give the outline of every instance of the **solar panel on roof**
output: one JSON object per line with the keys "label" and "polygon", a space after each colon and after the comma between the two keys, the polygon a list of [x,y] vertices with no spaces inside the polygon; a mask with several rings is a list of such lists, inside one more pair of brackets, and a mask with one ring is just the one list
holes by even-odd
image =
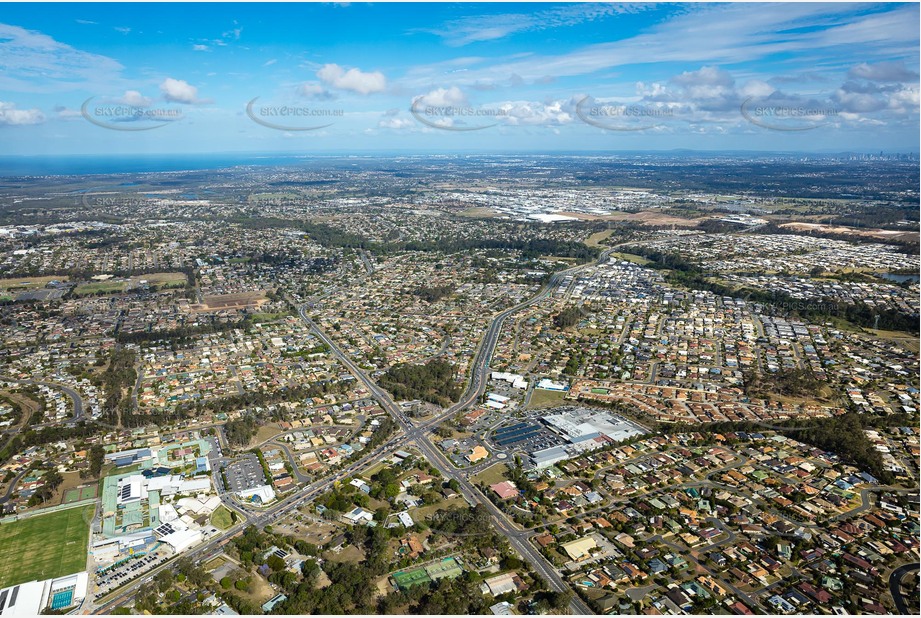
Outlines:
{"label": "solar panel on roof", "polygon": [[541,433],[541,428],[535,425],[520,423],[515,426],[513,426],[502,432],[495,432],[493,435],[493,441],[500,446],[504,446],[516,443],[528,439]]}
{"label": "solar panel on roof", "polygon": [[494,435],[498,436],[507,433],[512,433],[521,429],[529,427],[534,427],[536,426],[520,422],[512,425],[501,428],[495,431]]}

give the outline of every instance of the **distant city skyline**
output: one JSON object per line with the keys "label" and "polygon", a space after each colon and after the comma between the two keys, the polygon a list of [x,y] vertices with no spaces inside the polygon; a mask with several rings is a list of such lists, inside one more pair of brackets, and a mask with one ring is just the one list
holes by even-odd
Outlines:
{"label": "distant city skyline", "polygon": [[610,151],[919,152],[918,4],[374,4],[370,5],[178,4],[161,5],[39,4],[5,5],[0,27],[0,155],[69,155],[263,153],[318,155],[344,152],[577,152]]}

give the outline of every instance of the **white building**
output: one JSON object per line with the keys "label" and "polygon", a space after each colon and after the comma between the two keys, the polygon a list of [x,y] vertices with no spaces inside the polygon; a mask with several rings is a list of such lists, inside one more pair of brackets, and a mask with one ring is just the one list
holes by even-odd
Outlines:
{"label": "white building", "polygon": [[87,592],[88,582],[88,575],[85,571],[58,578],[19,584],[0,590],[0,616],[36,616],[42,613],[47,608],[62,609],[82,604]]}
{"label": "white building", "polygon": [[373,513],[357,506],[354,510],[344,515],[344,518],[353,524],[366,524],[372,522],[374,517]]}
{"label": "white building", "polygon": [[161,537],[160,541],[170,546],[175,553],[180,553],[191,547],[200,543],[203,537],[202,532],[198,530],[185,529],[174,532]]}
{"label": "white building", "polygon": [[555,382],[552,380],[546,378],[539,381],[536,388],[547,390],[558,391],[565,391],[567,387],[562,383]]}
{"label": "white building", "polygon": [[268,485],[262,485],[238,492],[237,495],[243,500],[252,502],[254,501],[262,504],[266,504],[275,500],[276,496],[273,488]]}

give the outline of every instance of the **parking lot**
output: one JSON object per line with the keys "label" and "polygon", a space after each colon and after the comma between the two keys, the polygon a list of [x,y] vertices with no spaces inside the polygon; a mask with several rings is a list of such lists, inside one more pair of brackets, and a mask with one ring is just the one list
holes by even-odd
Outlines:
{"label": "parking lot", "polygon": [[222,448],[218,439],[213,436],[211,436],[204,439],[211,445],[211,451],[209,454],[209,458],[213,460],[219,459],[223,458]]}
{"label": "parking lot", "polygon": [[124,584],[142,575],[168,558],[170,552],[165,548],[160,548],[154,553],[131,558],[119,565],[108,570],[104,573],[96,576],[95,582],[97,586],[95,597],[97,599]]}
{"label": "parking lot", "polygon": [[247,453],[234,461],[225,465],[224,471],[227,481],[227,490],[231,492],[238,492],[243,491],[266,484],[266,480],[264,476],[262,467],[256,455]]}
{"label": "parking lot", "polygon": [[540,423],[517,420],[502,426],[491,432],[488,442],[489,446],[497,450],[528,452],[548,448],[562,444],[566,442],[563,438],[545,428]]}

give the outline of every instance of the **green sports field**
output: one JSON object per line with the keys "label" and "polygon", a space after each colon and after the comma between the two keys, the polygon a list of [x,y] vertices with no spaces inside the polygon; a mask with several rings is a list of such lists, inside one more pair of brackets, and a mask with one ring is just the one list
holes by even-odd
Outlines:
{"label": "green sports field", "polygon": [[30,581],[58,577],[85,570],[86,566],[89,526],[94,510],[93,506],[68,509],[13,522],[0,523],[0,588]]}

